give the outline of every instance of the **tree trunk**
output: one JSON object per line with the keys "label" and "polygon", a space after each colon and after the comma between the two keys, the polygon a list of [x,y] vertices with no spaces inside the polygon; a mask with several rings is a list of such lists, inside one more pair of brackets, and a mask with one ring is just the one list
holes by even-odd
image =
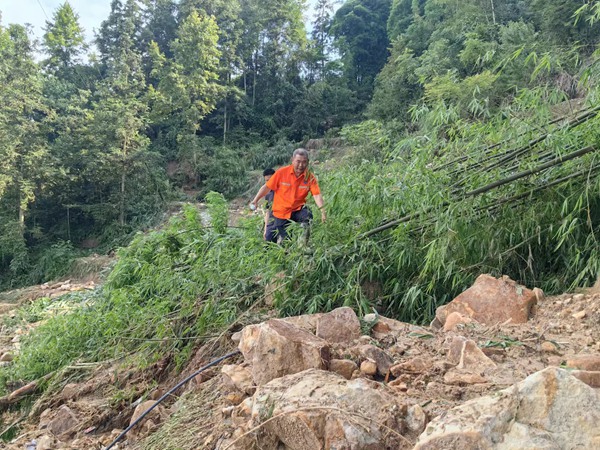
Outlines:
{"label": "tree trunk", "polygon": [[492,14],[493,23],[495,26],[496,22],[495,13],[494,0],[490,0],[491,4],[491,8]]}
{"label": "tree trunk", "polygon": [[126,174],[125,163],[123,163],[122,173],[121,176],[120,203],[119,224],[122,226],[126,225],[125,224],[125,211],[124,213],[125,205],[125,182]]}
{"label": "tree trunk", "polygon": [[226,142],[227,126],[227,99],[225,102],[224,110],[223,129],[223,144],[224,146]]}

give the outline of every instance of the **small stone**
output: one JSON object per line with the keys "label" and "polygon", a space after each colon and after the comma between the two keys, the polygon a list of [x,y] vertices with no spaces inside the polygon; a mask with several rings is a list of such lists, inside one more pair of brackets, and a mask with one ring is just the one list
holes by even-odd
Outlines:
{"label": "small stone", "polygon": [[551,366],[560,367],[563,361],[563,358],[560,356],[550,356],[546,359],[548,360],[548,365]]}
{"label": "small stone", "polygon": [[585,310],[583,310],[576,313],[572,314],[572,317],[576,319],[580,320],[586,317],[586,313],[587,314]]}
{"label": "small stone", "polygon": [[455,331],[460,328],[467,324],[474,322],[470,317],[464,316],[456,311],[449,314],[444,324],[443,329],[444,332]]}
{"label": "small stone", "polygon": [[387,384],[391,387],[395,388],[395,389],[400,391],[405,392],[409,389],[408,388],[407,384],[400,379],[396,379],[396,380],[391,381]]}
{"label": "small stone", "polygon": [[329,370],[338,374],[342,376],[348,380],[350,380],[354,371],[358,369],[357,365],[354,361],[346,359],[332,359],[329,366]]}
{"label": "small stone", "polygon": [[361,373],[366,375],[373,376],[377,373],[377,365],[375,361],[368,359],[366,359],[361,363],[360,370]]}
{"label": "small stone", "polygon": [[221,414],[224,418],[229,417],[230,417],[232,413],[235,408],[235,406],[229,406],[221,409]]}
{"label": "small stone", "polygon": [[225,395],[224,398],[226,402],[232,405],[237,405],[241,403],[246,397],[245,395],[238,391],[237,391]]}
{"label": "small stone", "polygon": [[409,429],[419,434],[424,431],[425,427],[427,423],[427,417],[424,411],[420,405],[416,404],[409,408],[406,420]]}
{"label": "small stone", "polygon": [[389,371],[394,362],[391,356],[381,349],[373,345],[364,345],[359,348],[360,354],[367,359],[375,361],[377,367],[377,371],[380,375],[385,376]]}
{"label": "small stone", "polygon": [[474,373],[466,372],[456,370],[452,370],[447,372],[444,376],[444,382],[449,385],[472,384],[477,384],[486,383],[487,381],[484,377],[478,374]]}
{"label": "small stone", "polygon": [[52,437],[48,435],[44,435],[37,439],[37,446],[34,448],[37,450],[52,450],[56,448],[55,443],[55,439]]}
{"label": "small stone", "polygon": [[542,352],[551,353],[557,353],[558,351],[557,345],[549,341],[543,341],[540,347]]}
{"label": "small stone", "polygon": [[575,301],[578,302],[584,299],[585,297],[585,295],[583,294],[576,294],[571,298]]}
{"label": "small stone", "polygon": [[243,332],[239,331],[234,333],[233,333],[231,337],[232,341],[237,345],[238,345],[241,339],[242,333]]}
{"label": "small stone", "polygon": [[13,361],[14,357],[11,353],[7,352],[5,353],[3,353],[0,357],[0,362],[9,362]]}
{"label": "small stone", "polygon": [[419,374],[427,372],[432,366],[432,362],[424,357],[417,357],[403,363],[397,364],[391,367],[390,370],[393,376],[397,377],[403,373],[408,373]]}
{"label": "small stone", "polygon": [[58,410],[54,417],[47,425],[48,430],[56,436],[74,428],[75,426],[79,424],[79,421],[73,412],[68,406],[63,404]]}

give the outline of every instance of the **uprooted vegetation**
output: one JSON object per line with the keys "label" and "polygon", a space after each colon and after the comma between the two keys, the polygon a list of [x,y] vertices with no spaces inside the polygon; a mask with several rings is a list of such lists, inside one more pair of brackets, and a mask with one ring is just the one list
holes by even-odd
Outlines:
{"label": "uprooted vegetation", "polygon": [[[593,283],[600,267],[597,245],[598,204],[597,149],[598,117],[594,94],[590,96],[583,110],[558,119],[551,116],[549,93],[524,91],[508,110],[484,123],[464,122],[449,109],[432,111],[423,116],[420,133],[397,139],[392,131],[369,121],[343,132],[347,143],[355,148],[335,165],[314,165],[327,201],[328,223],[313,225],[310,256],[292,240],[282,247],[263,244],[261,236],[262,217],[249,215],[229,226],[227,202],[218,193],[207,196],[210,224],[203,223],[196,208],[191,205],[162,229],[139,234],[129,246],[119,251],[118,261],[102,287],[89,294],[74,294],[62,300],[70,305],[66,313],[20,318],[21,322],[4,323],[5,334],[31,320],[37,324],[21,336],[17,357],[0,372],[5,394],[32,381],[55,390],[71,377],[82,377],[83,366],[119,360],[124,372],[134,367],[151,372],[161,362],[164,373],[182,373],[201,344],[221,337],[243,325],[261,320],[268,309],[263,302],[266,296],[281,317],[326,311],[348,305],[363,315],[375,309],[383,315],[414,323],[427,323],[437,308],[465,290],[480,273],[505,274],[527,286],[538,286],[550,295]],[[114,414],[122,418],[130,403],[146,394],[152,383],[118,386],[114,395]],[[117,428],[123,423],[113,418],[109,422]]]}

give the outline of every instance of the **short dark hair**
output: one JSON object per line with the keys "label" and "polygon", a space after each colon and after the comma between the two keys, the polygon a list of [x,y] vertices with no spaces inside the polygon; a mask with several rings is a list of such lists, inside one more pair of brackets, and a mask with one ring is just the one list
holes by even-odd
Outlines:
{"label": "short dark hair", "polygon": [[263,176],[267,176],[272,175],[276,172],[275,171],[273,168],[265,168],[263,172]]}

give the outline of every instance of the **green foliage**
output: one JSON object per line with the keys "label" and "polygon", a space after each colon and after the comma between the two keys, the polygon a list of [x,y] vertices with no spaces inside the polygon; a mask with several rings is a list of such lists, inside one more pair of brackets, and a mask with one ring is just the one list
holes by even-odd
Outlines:
{"label": "green foliage", "polygon": [[208,210],[210,217],[211,224],[215,231],[220,234],[225,234],[228,223],[228,205],[222,194],[212,191],[205,195]]}
{"label": "green foliage", "polygon": [[48,60],[44,64],[51,70],[56,71],[68,69],[74,65],[77,61],[78,56],[84,51],[84,44],[85,42],[83,30],[78,22],[78,16],[73,10],[70,3],[66,2],[57,8],[53,16],[53,22],[47,21],[46,24],[44,39],[44,47],[49,56]]}

